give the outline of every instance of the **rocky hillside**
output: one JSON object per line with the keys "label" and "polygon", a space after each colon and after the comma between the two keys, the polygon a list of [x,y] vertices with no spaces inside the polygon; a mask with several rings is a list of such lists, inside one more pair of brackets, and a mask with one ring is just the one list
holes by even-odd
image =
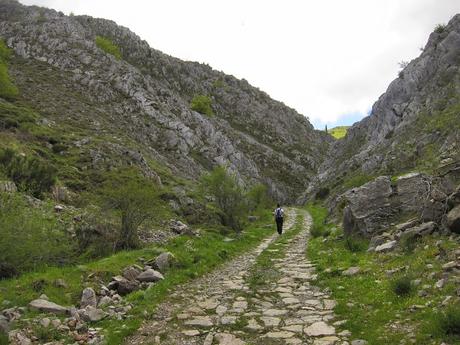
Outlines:
{"label": "rocky hillside", "polygon": [[[72,187],[84,188],[89,171],[106,171],[122,166],[134,166],[142,170],[145,175],[158,180],[162,179],[162,169],[166,168],[175,176],[193,180],[199,177],[202,172],[220,164],[225,164],[247,182],[262,182],[268,185],[274,195],[283,200],[293,200],[299,191],[305,188],[323,160],[330,138],[313,128],[306,118],[247,83],[198,63],[181,61],[155,50],[129,30],[111,21],[83,16],[68,16],[50,9],[24,6],[13,0],[0,0],[0,37],[15,51],[9,65],[9,72],[20,93],[13,106],[27,107],[37,114],[37,122],[48,131],[55,129],[59,134],[53,139],[40,141],[38,145],[58,146],[65,149],[60,153],[71,162],[70,172],[62,167],[60,179]],[[191,110],[191,101],[196,96],[204,96],[211,101],[212,114],[207,115]],[[99,38],[112,42],[120,54],[108,54],[95,42]],[[20,147],[24,138],[8,137]],[[8,105],[2,100],[2,109]],[[40,148],[35,146],[34,151],[39,153]]]}
{"label": "rocky hillside", "polygon": [[330,150],[330,155],[320,167],[318,176],[310,186],[307,194],[312,197],[320,191],[323,196],[330,192],[335,195],[347,189],[361,185],[380,175],[398,176],[407,172],[420,171],[435,175],[440,167],[459,163],[460,154],[460,14],[456,14],[447,25],[438,25],[430,36],[419,57],[409,62],[396,79],[391,83],[386,91],[373,106],[371,114],[350,128],[345,138],[335,143]]}

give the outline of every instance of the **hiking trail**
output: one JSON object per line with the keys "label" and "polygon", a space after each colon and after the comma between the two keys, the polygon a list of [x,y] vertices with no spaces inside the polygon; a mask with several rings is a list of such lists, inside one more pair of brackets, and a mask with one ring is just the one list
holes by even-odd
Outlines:
{"label": "hiking trail", "polygon": [[[279,237],[276,233],[264,241],[255,249],[232,260],[224,266],[192,282],[182,285],[157,307],[153,320],[146,320],[137,332],[126,340],[124,344],[203,345],[245,345],[309,344],[320,345],[347,344],[348,331],[337,334],[333,325],[335,301],[317,287],[309,284],[316,278],[314,265],[307,260],[306,251],[312,217],[304,210],[290,208],[285,225],[285,233]],[[273,258],[269,255],[274,274],[255,289],[250,283],[251,276],[257,265],[256,259],[263,253],[273,254]],[[300,231],[292,236],[288,236],[295,228],[301,226]],[[290,239],[285,240],[283,235]]]}

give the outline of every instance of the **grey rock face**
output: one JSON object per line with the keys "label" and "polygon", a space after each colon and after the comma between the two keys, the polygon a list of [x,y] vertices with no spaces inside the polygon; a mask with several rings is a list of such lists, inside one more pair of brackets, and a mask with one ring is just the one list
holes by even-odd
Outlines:
{"label": "grey rock face", "polygon": [[345,233],[349,234],[358,232],[365,236],[369,237],[374,233],[387,224],[389,218],[394,212],[391,206],[390,197],[393,192],[391,186],[391,181],[389,177],[382,176],[373,181],[366,184],[361,187],[352,189],[343,195],[348,204],[344,211],[344,217],[343,224]]}
{"label": "grey rock face", "polygon": [[[377,176],[382,175],[396,175],[408,171],[412,171],[419,165],[431,165],[435,168],[457,161],[460,151],[460,139],[457,126],[458,117],[446,115],[443,111],[459,103],[460,73],[460,60],[453,56],[460,56],[460,14],[456,14],[449,22],[442,32],[433,32],[419,57],[411,61],[388,87],[386,91],[374,104],[370,115],[352,126],[348,131],[346,137],[331,146],[328,157],[319,168],[319,174],[310,184],[306,193],[310,199],[321,187],[334,187],[339,179],[347,180],[357,175]],[[419,188],[423,190],[422,179],[413,176],[412,181],[399,181],[400,187],[405,188],[406,184],[419,184]],[[414,199],[407,198],[409,207],[415,207],[421,196],[414,195]],[[415,190],[412,185],[408,188]],[[438,125],[429,127],[434,123]]]}
{"label": "grey rock face", "polygon": [[[27,7],[7,1],[0,1],[0,34],[15,53],[32,66],[46,66],[51,69],[45,73],[58,74],[63,88],[52,88],[54,99],[64,99],[78,103],[79,125],[85,124],[99,131],[107,131],[115,136],[127,135],[142,148],[142,152],[114,141],[90,149],[81,140],[74,144],[91,157],[90,168],[105,169],[121,164],[134,164],[142,169],[144,174],[159,182],[159,177],[148,165],[149,158],[169,167],[177,174],[186,178],[197,179],[203,171],[224,163],[243,180],[265,182],[278,199],[292,199],[304,188],[324,157],[330,140],[325,134],[315,131],[306,118],[247,83],[198,63],[180,61],[151,48],[135,34],[111,21],[83,16],[65,16],[52,10],[35,7]],[[69,121],[74,114],[66,107],[49,102],[49,93],[31,92],[28,72],[13,60],[11,67],[23,96],[41,112],[62,115],[50,117],[49,121]],[[209,95],[215,116],[211,118],[191,110],[190,103],[193,95]],[[120,49],[123,58],[119,61],[97,47],[93,39],[98,35],[110,38]],[[73,92],[67,92],[66,87],[79,93],[81,98],[73,99]],[[35,74],[41,69],[31,67]]]}

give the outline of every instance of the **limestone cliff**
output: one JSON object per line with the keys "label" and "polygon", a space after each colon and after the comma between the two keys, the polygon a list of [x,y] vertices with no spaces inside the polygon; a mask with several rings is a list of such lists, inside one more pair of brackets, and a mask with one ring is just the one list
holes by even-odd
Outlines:
{"label": "limestone cliff", "polygon": [[[128,29],[111,21],[83,16],[68,16],[50,9],[23,6],[14,0],[0,0],[0,36],[15,53],[10,65],[10,72],[20,91],[20,101],[32,107],[44,117],[47,123],[69,126],[76,141],[67,144],[79,149],[86,162],[76,166],[75,169],[111,169],[122,164],[138,165],[149,176],[157,175],[153,165],[167,166],[176,174],[187,179],[196,179],[204,171],[218,164],[225,164],[245,181],[262,182],[268,184],[274,195],[285,200],[292,200],[305,188],[321,163],[330,141],[325,134],[314,130],[306,118],[246,82],[217,71],[206,65],[182,61],[155,50]],[[206,95],[211,99],[214,116],[207,116],[191,110],[190,103],[194,95]],[[121,50],[121,60],[99,49],[95,42],[97,35],[109,39]]]}

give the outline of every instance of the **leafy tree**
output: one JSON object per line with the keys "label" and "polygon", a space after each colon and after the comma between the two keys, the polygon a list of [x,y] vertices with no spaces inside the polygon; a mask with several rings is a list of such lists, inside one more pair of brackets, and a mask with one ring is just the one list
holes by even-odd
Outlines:
{"label": "leafy tree", "polygon": [[204,95],[197,95],[192,99],[191,104],[191,109],[205,115],[209,116],[213,116],[214,114],[211,105],[212,104],[211,100],[208,96]]}
{"label": "leafy tree", "polygon": [[220,218],[222,224],[230,227],[237,232],[241,232],[243,225],[243,220],[246,214],[247,206],[243,190],[238,183],[235,175],[229,173],[225,167],[219,166],[202,178],[201,185],[204,189],[206,193],[213,197],[213,205],[214,205]]}
{"label": "leafy tree", "polygon": [[273,203],[268,193],[268,187],[262,184],[255,184],[246,194],[248,204],[248,208],[250,211],[254,211],[258,209],[261,209],[269,207],[269,205]]}
{"label": "leafy tree", "polygon": [[95,41],[96,45],[105,52],[112,55],[119,61],[122,57],[119,47],[113,43],[110,39],[100,36],[96,36]]}
{"label": "leafy tree", "polygon": [[118,245],[118,249],[129,249],[139,247],[138,229],[145,221],[154,217],[155,209],[158,199],[158,192],[154,185],[146,181],[137,179],[135,180],[130,180],[121,186],[113,183],[105,185],[105,196],[107,205],[118,212],[120,218],[121,224]]}

